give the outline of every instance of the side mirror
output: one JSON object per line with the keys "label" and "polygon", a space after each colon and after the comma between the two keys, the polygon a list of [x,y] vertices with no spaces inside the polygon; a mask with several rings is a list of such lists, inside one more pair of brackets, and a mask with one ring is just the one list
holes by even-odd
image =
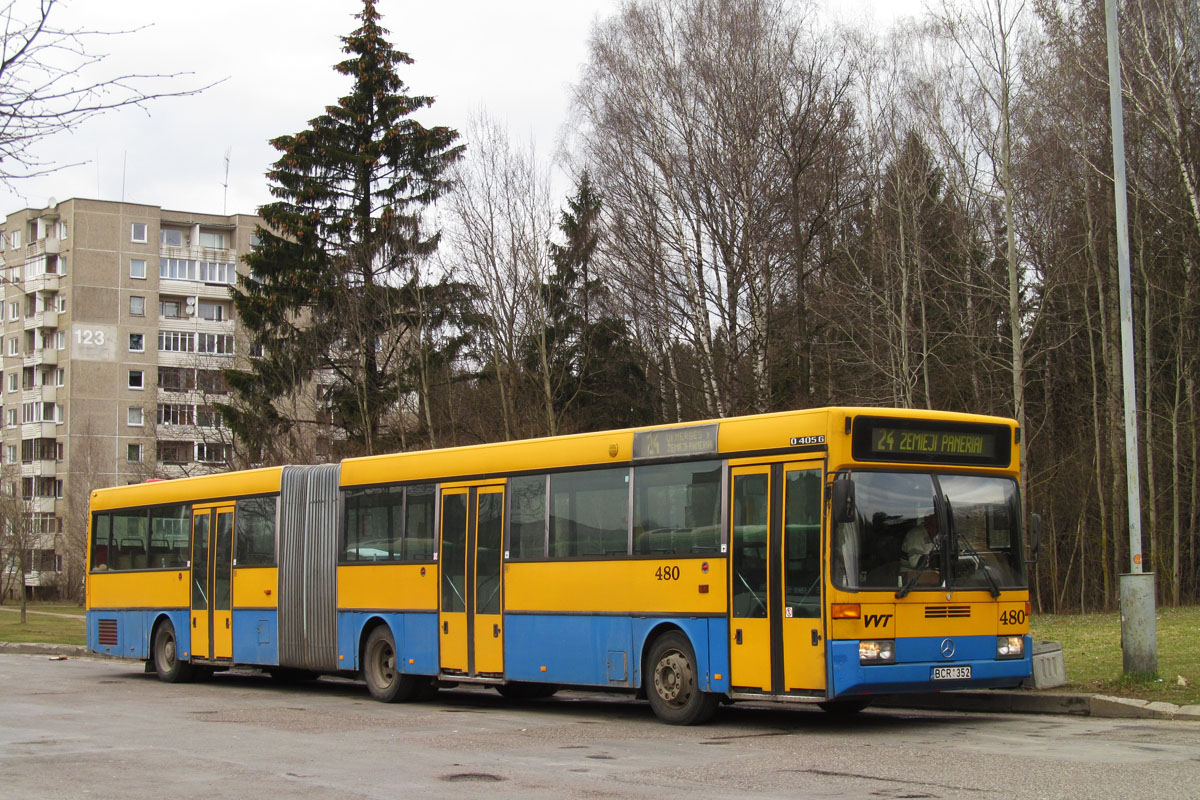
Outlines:
{"label": "side mirror", "polygon": [[1033,514],[1031,517],[1030,542],[1031,553],[1036,556],[1040,546],[1042,519],[1039,514]]}
{"label": "side mirror", "polygon": [[832,484],[832,512],[834,523],[848,523],[855,521],[855,483],[850,477],[838,477]]}

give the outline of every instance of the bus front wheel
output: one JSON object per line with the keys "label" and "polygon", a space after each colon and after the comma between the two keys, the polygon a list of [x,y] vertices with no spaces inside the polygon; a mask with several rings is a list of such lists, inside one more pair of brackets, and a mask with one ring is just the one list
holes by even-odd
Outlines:
{"label": "bus front wheel", "polygon": [[679,631],[671,631],[658,638],[650,649],[645,676],[645,690],[653,711],[663,721],[670,724],[687,725],[703,723],[712,717],[718,707],[719,695],[702,691],[699,687],[694,651],[686,636]]}
{"label": "bus front wheel", "polygon": [[156,674],[161,681],[172,683],[189,681],[193,675],[193,667],[189,662],[181,661],[178,657],[177,639],[173,625],[169,620],[164,620],[156,627],[153,639],[153,661]]}
{"label": "bus front wheel", "polygon": [[409,700],[415,695],[420,687],[417,678],[400,672],[392,633],[386,625],[379,625],[372,630],[367,639],[363,654],[362,674],[372,697],[382,702],[393,702]]}

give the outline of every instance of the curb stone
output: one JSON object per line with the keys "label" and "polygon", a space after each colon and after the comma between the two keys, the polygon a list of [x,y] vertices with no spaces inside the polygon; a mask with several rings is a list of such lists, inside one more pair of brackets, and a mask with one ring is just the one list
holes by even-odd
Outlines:
{"label": "curb stone", "polygon": [[[922,695],[884,695],[873,699],[870,704],[881,707],[997,713],[1048,714],[1087,716],[1107,718],[1177,720],[1200,722],[1200,704],[1180,706],[1169,703],[1098,695],[1012,690],[986,690],[982,691],[951,691]],[[106,655],[89,651],[85,646],[0,642],[0,654],[44,655],[54,657],[111,659]]]}

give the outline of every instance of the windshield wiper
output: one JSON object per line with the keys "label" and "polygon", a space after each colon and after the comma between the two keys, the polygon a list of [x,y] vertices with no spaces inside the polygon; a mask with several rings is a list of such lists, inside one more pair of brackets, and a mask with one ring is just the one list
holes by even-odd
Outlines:
{"label": "windshield wiper", "polygon": [[[954,539],[953,548],[957,565],[957,557],[960,551],[960,544],[963,552],[973,558],[978,569],[982,572],[990,587],[989,592],[994,599],[1000,596],[1000,587],[989,567],[965,536],[961,536],[952,527]],[[950,507],[950,499],[946,498],[946,505],[949,513]]]}

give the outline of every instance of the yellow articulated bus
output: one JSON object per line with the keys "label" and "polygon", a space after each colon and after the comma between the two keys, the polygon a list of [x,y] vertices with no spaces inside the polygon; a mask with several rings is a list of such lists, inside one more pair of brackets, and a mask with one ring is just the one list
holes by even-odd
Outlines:
{"label": "yellow articulated bus", "polygon": [[506,696],[547,696],[563,685],[642,692],[663,721],[685,725],[708,719],[722,700],[767,699],[819,703],[827,709],[856,710],[877,694],[1018,685],[1031,671],[1029,612],[1018,478],[1020,431],[1011,419],[896,409],[827,408],[685,424],[351,459],[332,465],[272,468],[98,490],[92,494],[87,595],[88,644],[96,652],[146,660],[164,681],[175,681],[236,665],[254,665],[275,674],[359,674],[373,696],[385,702],[425,697],[444,685],[491,684]]}

